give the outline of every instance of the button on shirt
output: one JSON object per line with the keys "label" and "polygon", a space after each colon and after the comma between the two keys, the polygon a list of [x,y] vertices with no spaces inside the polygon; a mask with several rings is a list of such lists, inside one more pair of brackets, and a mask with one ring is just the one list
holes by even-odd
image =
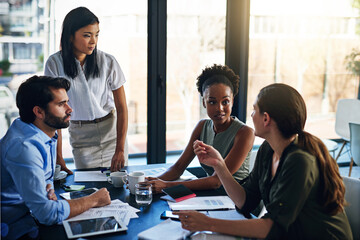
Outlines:
{"label": "button on shirt", "polygon": [[1,211],[2,223],[8,224],[9,234],[17,234],[21,236],[29,231],[18,223],[24,221],[30,209],[33,216],[42,224],[51,225],[61,222],[69,216],[70,212],[70,207],[68,202],[64,200],[60,200],[54,201],[47,198],[46,186],[48,183],[53,184],[54,171],[56,163],[56,156],[57,134],[51,138],[33,124],[28,124],[17,118],[10,127],[4,137],[0,140],[1,182]]}
{"label": "button on shirt", "polygon": [[97,61],[99,68],[99,77],[90,77],[87,79],[83,70],[86,66],[86,62],[82,68],[79,61],[75,59],[78,71],[79,74],[73,79],[66,75],[64,71],[63,60],[60,51],[50,56],[46,63],[45,70],[45,75],[53,77],[62,77],[68,79],[71,83],[71,87],[67,93],[69,98],[69,104],[73,110],[71,120],[92,120],[106,116],[115,106],[112,91],[119,89],[125,82],[125,78],[120,66],[116,60],[112,55],[103,52],[97,49]]}

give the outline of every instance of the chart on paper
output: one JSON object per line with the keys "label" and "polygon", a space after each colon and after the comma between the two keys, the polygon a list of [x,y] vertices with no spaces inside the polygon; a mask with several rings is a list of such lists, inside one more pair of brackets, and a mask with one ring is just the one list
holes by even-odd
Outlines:
{"label": "chart on paper", "polygon": [[179,202],[172,202],[168,201],[169,207],[173,210],[205,210],[226,209],[235,209],[235,205],[231,199],[227,196],[209,196],[205,197],[196,197],[192,198]]}

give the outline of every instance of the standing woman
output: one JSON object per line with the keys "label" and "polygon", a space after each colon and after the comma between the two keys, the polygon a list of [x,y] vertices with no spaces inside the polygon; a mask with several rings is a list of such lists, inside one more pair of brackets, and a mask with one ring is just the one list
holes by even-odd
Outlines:
{"label": "standing woman", "polygon": [[204,69],[197,79],[197,88],[202,98],[202,102],[209,118],[200,120],[195,128],[185,149],[176,163],[172,166],[163,174],[156,178],[149,177],[148,179],[156,193],[160,193],[163,188],[182,184],[193,190],[214,189],[221,187],[221,183],[213,168],[202,164],[202,166],[207,175],[206,177],[188,181],[176,181],[183,173],[195,156],[193,148],[193,142],[199,139],[212,146],[219,151],[225,162],[226,166],[234,179],[240,183],[249,175],[249,158],[255,136],[253,130],[231,114],[234,98],[238,92],[239,84],[239,76],[234,73],[229,67],[216,64]]}
{"label": "standing woman", "polygon": [[252,116],[255,128],[255,135],[262,137],[266,140],[258,150],[255,165],[243,187],[233,180],[220,154],[213,148],[199,141],[194,144],[194,150],[201,162],[214,168],[230,197],[242,212],[250,212],[263,200],[267,210],[266,214],[260,219],[239,220],[234,221],[214,219],[197,212],[185,212],[179,213],[183,227],[191,231],[206,230],[245,237],[273,239],[353,239],[349,223],[344,210],[345,199],[344,198],[345,188],[336,163],[320,139],[304,131],[304,127],[306,119],[306,108],[303,98],[294,88],[284,84],[272,84],[262,89],[258,95],[254,105]]}
{"label": "standing woman", "polygon": [[[124,88],[125,77],[116,59],[111,55],[97,49],[97,44],[99,32],[99,20],[91,11],[84,7],[79,7],[69,12],[64,19],[61,40],[61,50],[48,58],[45,68],[45,75],[66,78],[71,82],[71,89],[68,93],[69,103],[74,110],[71,118],[69,130],[72,149],[76,168],[111,167],[111,171],[116,171],[127,165],[127,157],[126,138],[128,123],[128,113]],[[62,155],[61,144],[61,134],[59,134],[57,161],[65,171],[72,172],[66,168]]]}

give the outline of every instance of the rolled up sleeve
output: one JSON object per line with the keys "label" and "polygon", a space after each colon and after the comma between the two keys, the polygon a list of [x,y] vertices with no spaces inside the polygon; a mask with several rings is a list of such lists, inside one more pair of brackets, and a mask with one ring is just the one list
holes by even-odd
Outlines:
{"label": "rolled up sleeve", "polygon": [[17,149],[15,151],[10,149],[6,158],[6,169],[11,176],[18,192],[24,202],[38,221],[43,224],[50,225],[62,222],[65,219],[70,215],[70,207],[68,202],[64,200],[56,200],[58,201],[48,200],[46,188],[45,169],[47,165],[43,159],[47,161],[46,157],[48,156],[45,151],[42,151],[41,147],[28,142],[25,142],[13,147]]}

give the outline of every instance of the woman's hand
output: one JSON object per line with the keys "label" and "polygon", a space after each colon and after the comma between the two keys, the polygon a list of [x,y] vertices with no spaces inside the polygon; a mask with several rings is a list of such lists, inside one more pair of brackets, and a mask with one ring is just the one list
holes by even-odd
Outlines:
{"label": "woman's hand", "polygon": [[67,172],[67,174],[71,175],[74,173],[69,169],[68,169],[64,160],[62,156],[57,156],[57,159],[56,164],[59,164],[61,167],[61,171],[63,171]]}
{"label": "woman's hand", "polygon": [[124,167],[125,163],[125,157],[124,152],[115,152],[114,156],[113,157],[111,162],[111,166],[110,171],[113,172],[119,171]]}
{"label": "woman's hand", "polygon": [[196,211],[180,211],[178,212],[173,212],[174,215],[179,215],[179,218],[181,222],[183,228],[190,231],[204,231],[211,230],[211,218],[203,214]]}
{"label": "woman's hand", "polygon": [[204,164],[212,167],[216,167],[219,163],[224,161],[222,157],[218,151],[211,146],[208,145],[202,142],[203,141],[196,140],[193,145],[194,151],[194,152],[197,156],[200,162]]}
{"label": "woman's hand", "polygon": [[153,193],[162,193],[162,189],[166,188],[168,187],[166,181],[164,181],[158,178],[151,177],[147,177],[146,179],[147,181],[145,182],[152,184],[152,189]]}

